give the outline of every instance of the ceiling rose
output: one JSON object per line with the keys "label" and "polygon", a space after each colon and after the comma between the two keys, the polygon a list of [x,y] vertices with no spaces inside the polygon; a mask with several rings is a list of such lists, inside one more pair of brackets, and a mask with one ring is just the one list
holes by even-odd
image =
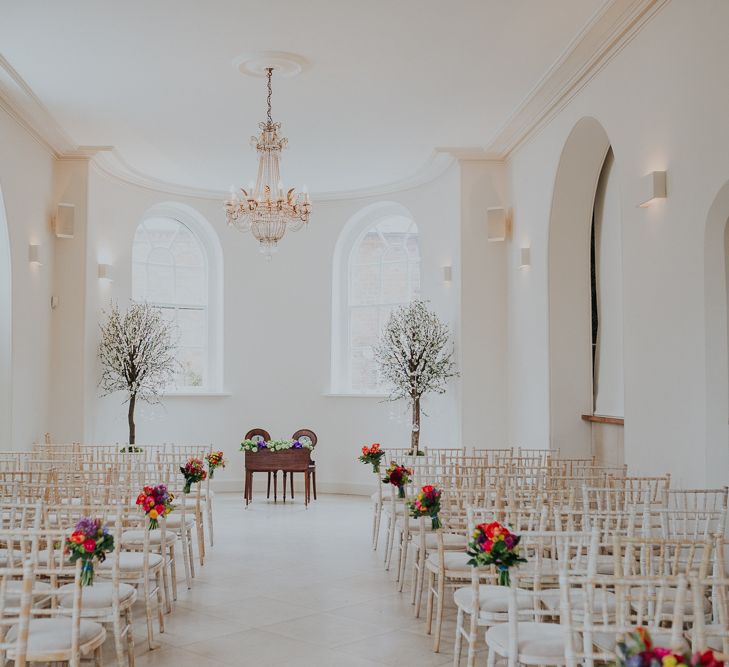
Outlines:
{"label": "ceiling rose", "polygon": [[233,66],[241,73],[245,75],[262,78],[266,77],[268,68],[272,68],[278,76],[287,77],[295,77],[307,68],[309,64],[307,60],[301,56],[289,52],[273,51],[260,51],[241,54],[232,61]]}

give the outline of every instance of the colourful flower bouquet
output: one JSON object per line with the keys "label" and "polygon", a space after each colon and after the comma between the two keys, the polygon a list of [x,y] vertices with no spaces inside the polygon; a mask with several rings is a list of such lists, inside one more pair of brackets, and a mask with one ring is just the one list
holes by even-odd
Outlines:
{"label": "colourful flower bouquet", "polygon": [[215,470],[218,468],[225,468],[226,462],[224,459],[222,450],[216,452],[212,452],[206,455],[206,460],[208,464],[209,473],[210,479],[213,479]]}
{"label": "colourful flower bouquet", "polygon": [[273,451],[283,451],[291,449],[313,449],[313,444],[308,440],[289,440],[272,440],[268,441],[260,440],[245,440],[241,443],[240,450],[247,452],[257,452],[262,450]]}
{"label": "colourful flower bouquet", "polygon": [[615,667],[722,667],[724,662],[717,660],[711,650],[691,655],[680,651],[654,646],[647,629],[639,627],[623,641],[618,642],[616,649],[617,659]]}
{"label": "colourful flower bouquet", "polygon": [[119,450],[121,454],[122,453],[139,453],[143,452],[143,448],[138,446],[130,445],[128,446],[123,447]]}
{"label": "colourful flower bouquet", "polygon": [[385,454],[384,450],[381,450],[379,443],[375,443],[370,446],[363,446],[361,450],[362,454],[358,458],[359,461],[366,464],[371,464],[374,473],[379,475],[380,469],[380,460]]}
{"label": "colourful flower bouquet", "polygon": [[519,563],[527,562],[524,558],[520,556],[518,547],[521,536],[512,534],[507,528],[498,522],[479,524],[476,528],[466,551],[471,558],[467,563],[476,566],[486,566],[495,565],[499,572],[498,584],[505,586],[510,585],[509,568]]}
{"label": "colourful flower bouquet", "polygon": [[398,494],[400,498],[405,498],[405,492],[404,485],[409,483],[411,481],[410,477],[412,471],[394,462],[392,462],[386,471],[382,481],[384,483],[388,483],[398,488]]}
{"label": "colourful flower bouquet", "polygon": [[150,530],[158,529],[158,518],[166,516],[174,509],[173,501],[174,495],[170,493],[165,484],[160,484],[156,486],[145,486],[142,493],[137,497],[136,504],[141,507],[150,520],[149,525]]}
{"label": "colourful flower bouquet", "polygon": [[186,494],[190,493],[192,484],[205,480],[207,476],[202,459],[198,457],[190,456],[184,466],[180,466],[180,471],[185,478],[185,483],[183,491]]}
{"label": "colourful flower bouquet", "polygon": [[105,561],[106,555],[114,550],[114,538],[102,524],[101,520],[82,517],[77,523],[72,534],[67,539],[65,544],[66,550],[70,555],[70,561],[75,564],[80,558],[82,562],[81,571],[81,586],[93,585],[94,575],[93,560],[97,559],[101,562]]}
{"label": "colourful flower bouquet", "polygon": [[440,511],[440,500],[442,492],[431,485],[425,485],[413,500],[408,503],[412,517],[417,518],[421,516],[431,516],[432,526],[434,530],[441,527],[441,523],[438,515]]}

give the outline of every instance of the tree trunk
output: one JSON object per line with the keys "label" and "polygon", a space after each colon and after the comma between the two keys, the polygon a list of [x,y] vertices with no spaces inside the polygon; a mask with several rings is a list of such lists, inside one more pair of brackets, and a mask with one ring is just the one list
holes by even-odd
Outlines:
{"label": "tree trunk", "polygon": [[411,450],[413,455],[417,455],[419,450],[420,422],[420,397],[413,399],[412,417]]}
{"label": "tree trunk", "polygon": [[128,418],[129,434],[129,438],[130,452],[132,447],[135,443],[135,429],[134,414],[136,398],[136,394],[131,394],[129,401]]}

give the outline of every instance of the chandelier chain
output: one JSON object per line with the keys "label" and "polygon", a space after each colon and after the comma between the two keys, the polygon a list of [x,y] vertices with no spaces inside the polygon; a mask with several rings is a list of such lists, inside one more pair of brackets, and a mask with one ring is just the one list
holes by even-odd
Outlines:
{"label": "chandelier chain", "polygon": [[273,67],[268,67],[270,68],[266,68],[268,81],[267,86],[268,90],[267,99],[267,119],[269,124],[273,123],[272,122],[272,107],[271,103],[272,93],[272,77]]}

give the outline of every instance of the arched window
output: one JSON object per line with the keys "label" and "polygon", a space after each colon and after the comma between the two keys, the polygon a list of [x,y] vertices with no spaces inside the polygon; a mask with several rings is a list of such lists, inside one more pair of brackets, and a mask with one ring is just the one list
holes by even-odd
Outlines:
{"label": "arched window", "polygon": [[157,306],[165,317],[176,325],[179,368],[172,391],[219,391],[222,382],[220,356],[222,350],[219,312],[221,300],[219,243],[205,221],[195,211],[170,206],[150,210],[139,225],[134,236],[132,258],[132,298],[136,301],[144,301]]}
{"label": "arched window", "polygon": [[409,302],[420,295],[420,260],[417,225],[402,207],[377,209],[374,216],[369,215],[357,221],[355,229],[345,230],[345,248],[338,248],[339,262],[335,262],[335,285],[342,282],[344,289],[339,296],[339,308],[335,293],[334,336],[335,352],[333,356],[333,378],[336,389],[341,392],[362,394],[382,392],[373,351],[384,325],[395,307]]}

